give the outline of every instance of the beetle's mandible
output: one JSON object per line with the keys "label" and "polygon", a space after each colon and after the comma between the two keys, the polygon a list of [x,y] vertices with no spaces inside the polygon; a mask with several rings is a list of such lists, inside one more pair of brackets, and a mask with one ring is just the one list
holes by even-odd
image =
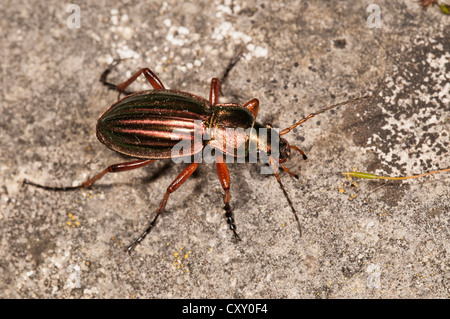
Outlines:
{"label": "beetle's mandible", "polygon": [[[182,137],[192,141],[188,154],[184,153],[178,156],[194,156],[201,153],[204,147],[208,146],[224,154],[236,157],[247,156],[252,145],[256,145],[256,152],[267,156],[269,165],[289,204],[297,222],[301,236],[300,223],[293,205],[280,179],[278,172],[278,166],[292,176],[297,177],[282,164],[289,159],[292,150],[298,151],[306,160],[306,155],[299,148],[292,146],[280,136],[288,133],[299,125],[319,114],[336,107],[365,98],[366,96],[330,106],[309,115],[293,125],[279,132],[270,125],[263,125],[256,121],[260,101],[253,99],[243,105],[232,103],[218,103],[221,81],[217,78],[212,78],[208,100],[189,93],[166,89],[160,79],[149,68],[142,68],[126,81],[118,85],[107,82],[107,76],[120,60],[115,60],[103,73],[100,80],[104,85],[127,95],[115,103],[100,116],[97,125],[97,136],[100,141],[114,151],[136,158],[138,160],[111,165],[98,174],[78,186],[62,187],[45,186],[25,179],[23,183],[49,190],[72,190],[89,187],[106,174],[136,169],[147,165],[156,160],[175,158],[173,149]],[[187,166],[168,187],[154,218],[144,232],[127,247],[128,254],[147,236],[154,227],[159,216],[164,212],[169,196],[183,184],[198,167],[198,162],[194,161]],[[222,156],[216,156],[216,170],[224,192],[223,200],[226,220],[236,239],[240,239],[237,232],[233,214],[230,205],[230,178],[227,166]],[[125,91],[142,73],[153,88],[153,90],[132,93]],[[203,136],[206,132],[212,132],[208,139],[195,143],[194,136]],[[221,80],[224,80],[237,59],[233,59]],[[232,138],[227,137],[229,129],[236,129]],[[266,129],[267,134],[260,136],[260,129]],[[275,135],[279,145],[272,145]],[[275,147],[278,151],[275,155],[271,150]],[[241,153],[236,151],[243,148]]]}

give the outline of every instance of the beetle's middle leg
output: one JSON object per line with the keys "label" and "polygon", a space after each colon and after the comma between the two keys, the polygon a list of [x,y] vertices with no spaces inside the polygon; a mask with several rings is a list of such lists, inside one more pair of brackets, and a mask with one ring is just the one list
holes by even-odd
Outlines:
{"label": "beetle's middle leg", "polygon": [[211,81],[210,92],[209,101],[212,105],[216,105],[218,103],[219,93],[222,94],[221,91],[221,83],[219,79],[217,78],[213,78]]}
{"label": "beetle's middle leg", "polygon": [[199,164],[194,162],[184,169],[177,177],[168,187],[163,199],[154,218],[149,225],[145,230],[132,244],[128,246],[127,250],[129,255],[135,247],[137,245],[147,236],[154,227],[158,218],[164,211],[170,194],[176,190],[189,178],[196,169]]}
{"label": "beetle's middle leg", "polygon": [[229,74],[229,73],[243,55],[243,52],[240,52],[232,59],[226,68],[221,78],[220,79],[216,78],[213,78],[211,82],[210,92],[210,96],[209,100],[212,105],[216,105],[218,102],[218,98],[219,94],[223,95],[223,94],[221,90],[221,83],[225,82]]}
{"label": "beetle's middle leg", "polygon": [[[221,81],[217,78],[213,78],[211,81],[210,92],[209,101],[212,105],[216,105],[218,102],[219,94],[222,94],[221,89]],[[256,119],[259,107],[259,100],[257,99],[252,99],[252,100],[244,104],[243,107],[247,109],[252,113],[255,118]]]}
{"label": "beetle's middle leg", "polygon": [[229,63],[224,72],[221,79],[221,82],[225,82],[230,72],[234,67],[242,56],[243,56],[243,52],[242,51],[236,55]]}
{"label": "beetle's middle leg", "polygon": [[223,198],[225,206],[224,205],[225,213],[225,217],[227,218],[227,222],[230,228],[233,231],[235,239],[240,240],[240,238],[237,233],[233,213],[230,206],[231,195],[230,194],[230,177],[228,169],[226,165],[227,164],[223,162],[223,158],[219,156],[216,159],[216,165],[217,173],[223,189],[224,189],[225,193]]}

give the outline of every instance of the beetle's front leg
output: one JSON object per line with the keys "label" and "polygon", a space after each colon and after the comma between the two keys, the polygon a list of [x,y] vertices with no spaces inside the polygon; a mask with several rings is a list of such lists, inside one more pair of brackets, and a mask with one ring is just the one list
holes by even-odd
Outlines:
{"label": "beetle's front leg", "polygon": [[128,246],[127,250],[129,255],[135,247],[148,235],[155,225],[158,218],[164,211],[170,194],[176,190],[189,178],[196,169],[198,167],[198,163],[192,163],[182,171],[174,181],[169,185],[162,201],[154,218],[149,225],[145,230],[132,244]]}
{"label": "beetle's front leg", "polygon": [[224,201],[225,217],[227,218],[227,222],[230,228],[233,232],[236,239],[241,240],[237,233],[233,213],[230,206],[231,195],[230,194],[230,178],[228,169],[226,165],[223,161],[223,157],[217,157],[216,167],[219,179],[223,188],[225,192],[223,199]]}

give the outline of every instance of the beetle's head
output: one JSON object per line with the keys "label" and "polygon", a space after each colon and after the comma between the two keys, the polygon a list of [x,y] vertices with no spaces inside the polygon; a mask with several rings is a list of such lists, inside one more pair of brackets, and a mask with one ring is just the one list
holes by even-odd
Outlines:
{"label": "beetle's head", "polygon": [[279,153],[280,151],[279,158],[279,162],[282,163],[286,162],[289,158],[291,154],[290,147],[289,143],[284,138],[280,138],[279,141]]}
{"label": "beetle's head", "polygon": [[[287,169],[283,164],[288,161],[292,154],[290,150],[295,150],[299,152],[303,157],[303,159],[307,159],[306,155],[298,148],[289,144],[287,140],[280,136],[289,133],[284,130],[278,133],[278,130],[274,129],[272,125],[267,123],[263,126],[260,124],[256,123],[255,126],[260,125],[261,126],[257,128],[265,128],[270,131],[270,134],[267,134],[267,137],[253,142],[257,142],[259,147],[265,151],[273,160],[273,161],[278,163],[280,168],[281,168],[292,176],[298,179],[298,176]],[[273,144],[276,140],[276,146]]]}
{"label": "beetle's head", "polygon": [[290,157],[291,155],[291,149],[298,151],[302,156],[304,160],[308,159],[304,152],[295,146],[291,146],[285,139],[280,137],[279,148],[280,153],[279,160],[280,163],[286,162]]}
{"label": "beetle's head", "polygon": [[279,146],[280,147],[279,152],[280,150],[279,159],[280,167],[286,172],[290,174],[292,176],[298,179],[298,175],[293,173],[286,167],[281,163],[285,162],[290,158],[291,154],[291,149],[298,151],[302,156],[304,160],[308,159],[304,152],[295,146],[289,145],[289,144],[285,139],[280,137],[280,141]]}

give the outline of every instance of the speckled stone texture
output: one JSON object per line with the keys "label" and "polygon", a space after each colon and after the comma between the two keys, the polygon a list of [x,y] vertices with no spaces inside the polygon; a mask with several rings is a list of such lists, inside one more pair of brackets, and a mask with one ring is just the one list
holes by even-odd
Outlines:
{"label": "speckled stone texture", "polygon": [[[449,232],[450,190],[448,173],[400,182],[349,179],[340,172],[355,170],[392,176],[417,174],[450,167],[450,83],[450,20],[434,6],[423,12],[416,1],[230,1],[93,1],[80,5],[80,28],[68,28],[75,20],[67,3],[56,1],[0,1],[1,68],[0,167],[0,298],[446,298],[450,297],[450,236]],[[222,190],[213,164],[204,164],[169,200],[166,212],[148,238],[128,257],[124,248],[148,225],[168,185],[184,167],[165,160],[138,170],[107,176],[91,189],[68,192],[53,192],[22,185],[23,178],[50,185],[76,185],[111,164],[128,160],[98,143],[95,134],[96,119],[117,99],[117,92],[108,91],[99,81],[100,74],[115,57],[126,58],[111,75],[111,81],[122,82],[140,67],[151,67],[167,87],[208,97],[211,78],[221,75],[231,58],[243,50],[244,54],[223,85],[221,101],[244,103],[255,97],[261,101],[258,121],[285,128],[306,115],[325,106],[369,93],[373,99],[345,106],[312,119],[286,136],[290,143],[301,148],[309,156],[306,162],[296,153],[286,165],[301,177],[297,181],[282,173],[282,179],[304,228],[300,239],[292,213],[274,177],[260,174],[260,164],[230,164],[232,205],[242,242],[234,243],[224,216]],[[380,28],[368,28],[369,4],[377,4],[381,13]],[[150,87],[140,78],[133,89]]]}

